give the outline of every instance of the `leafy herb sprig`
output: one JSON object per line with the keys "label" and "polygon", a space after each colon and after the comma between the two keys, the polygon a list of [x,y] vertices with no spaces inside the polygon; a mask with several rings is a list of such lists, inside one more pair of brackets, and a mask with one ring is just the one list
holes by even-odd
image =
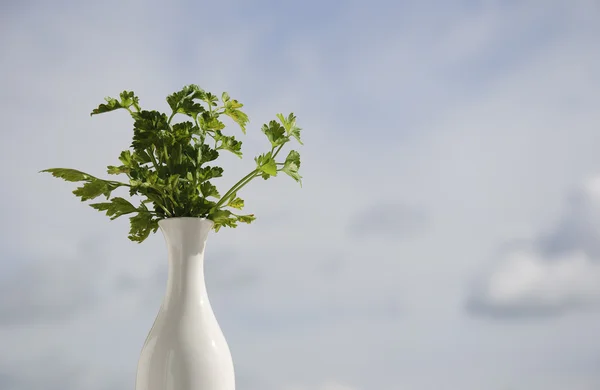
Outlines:
{"label": "leafy herb sprig", "polygon": [[[214,94],[205,91],[196,85],[189,85],[165,98],[172,111],[170,115],[156,111],[142,110],[137,96],[132,91],[123,91],[118,99],[108,97],[90,115],[94,115],[121,109],[127,110],[133,119],[133,140],[129,149],[122,152],[119,157],[120,165],[108,166],[107,173],[111,175],[127,175],[128,183],[102,179],[74,169],[64,168],[53,168],[42,170],[70,182],[84,182],[73,193],[84,202],[104,195],[108,201],[90,204],[93,208],[104,212],[113,220],[123,215],[136,214],[130,217],[131,227],[128,238],[141,244],[152,232],[158,231],[158,221],[165,218],[182,217],[203,217],[213,221],[215,232],[224,226],[235,228],[238,222],[251,223],[255,218],[253,214],[241,215],[231,210],[242,210],[245,201],[238,196],[238,191],[258,176],[266,180],[280,172],[285,173],[301,184],[299,152],[291,150],[283,162],[276,159],[284,146],[294,137],[301,145],[300,128],[296,126],[296,117],[291,113],[286,117],[280,114],[261,129],[271,144],[270,150],[254,158],[256,167],[221,196],[211,180],[222,176],[223,168],[207,164],[215,161],[223,149],[242,158],[241,142],[231,135],[224,135],[225,124],[218,118],[225,114],[238,124],[244,134],[249,120],[247,115],[239,109],[244,106],[224,92],[219,100]],[[137,207],[123,197],[111,197],[111,192],[120,187],[128,187],[130,196],[139,195],[144,198]],[[173,119],[178,113],[187,117],[186,121],[174,123]]]}

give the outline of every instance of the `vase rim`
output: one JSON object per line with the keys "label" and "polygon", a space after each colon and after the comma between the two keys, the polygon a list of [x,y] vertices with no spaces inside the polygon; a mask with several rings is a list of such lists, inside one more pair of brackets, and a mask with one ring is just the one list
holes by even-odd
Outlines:
{"label": "vase rim", "polygon": [[193,219],[202,220],[206,220],[213,221],[205,217],[169,217],[167,218],[163,218],[159,220],[165,220],[182,219]]}
{"label": "vase rim", "polygon": [[168,217],[170,218],[165,218],[158,220],[159,226],[162,223],[166,221],[185,221],[183,220],[191,221],[195,221],[207,223],[214,225],[214,221],[204,217]]}

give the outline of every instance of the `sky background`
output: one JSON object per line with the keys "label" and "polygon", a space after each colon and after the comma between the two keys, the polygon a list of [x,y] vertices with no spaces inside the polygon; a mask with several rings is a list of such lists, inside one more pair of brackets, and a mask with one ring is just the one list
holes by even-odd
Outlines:
{"label": "sky background", "polygon": [[70,167],[101,176],[131,142],[132,122],[125,112],[88,116],[105,96],[115,96],[124,89],[136,91],[144,108],[167,111],[165,96],[192,82],[217,95],[224,91],[242,102],[251,121],[244,142],[245,159],[223,154],[224,178],[219,181],[221,193],[253,167],[252,158],[269,147],[259,127],[279,113],[296,113],[306,146],[301,147],[303,188],[288,177],[254,181],[241,192],[247,211],[258,215],[255,223],[209,235],[206,257],[209,296],[234,358],[238,390],[600,390],[600,60],[600,4],[596,0],[544,1],[272,1],[170,2],[109,0],[101,2],[4,1],[0,5],[0,182],[0,390],[133,390],[139,352],[161,304],[166,282],[166,246],[160,231],[140,245],[127,240],[128,219],[110,220],[70,194],[76,185],[37,172],[49,167]]}

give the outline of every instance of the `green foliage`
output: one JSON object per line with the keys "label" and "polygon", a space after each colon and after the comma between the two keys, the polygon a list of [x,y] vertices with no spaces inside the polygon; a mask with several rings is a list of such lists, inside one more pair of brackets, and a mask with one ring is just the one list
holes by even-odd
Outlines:
{"label": "green foliage", "polygon": [[[131,91],[120,92],[119,99],[107,97],[105,102],[92,111],[91,116],[124,108],[133,118],[133,134],[130,148],[121,152],[118,159],[122,165],[107,165],[107,173],[111,175],[126,175],[127,182],[105,180],[74,169],[62,168],[53,168],[42,170],[66,181],[83,183],[72,192],[84,202],[104,195],[108,201],[90,204],[92,208],[104,212],[112,220],[124,215],[130,215],[130,230],[128,238],[141,244],[152,232],[158,231],[158,221],[165,218],[184,217],[208,218],[214,222],[214,230],[219,231],[221,227],[237,227],[237,223],[250,223],[255,220],[254,214],[238,215],[228,209],[242,210],[245,201],[237,196],[239,190],[257,177],[267,179],[282,171],[301,184],[299,152],[291,150],[284,162],[277,162],[276,158],[284,145],[294,138],[301,144],[300,133],[294,114],[287,115],[277,114],[278,122],[273,120],[261,127],[271,146],[270,151],[255,157],[256,167],[221,196],[217,188],[211,181],[224,175],[222,167],[206,165],[218,159],[221,149],[242,158],[242,143],[233,136],[224,134],[225,125],[219,118],[222,114],[232,119],[245,135],[248,116],[239,109],[244,106],[223,91],[220,103],[217,96],[192,84],[167,96],[166,100],[171,110],[170,116],[155,110],[149,111],[141,109],[138,97]],[[128,187],[130,196],[138,195],[143,199],[138,207],[121,197],[111,197],[112,192],[119,187]],[[177,114],[185,115],[189,120],[176,123],[171,123]],[[209,145],[210,138],[214,142],[214,146]]]}
{"label": "green foliage", "polygon": [[110,202],[106,202],[90,204],[90,206],[100,211],[106,211],[106,215],[112,220],[123,215],[133,213],[139,210],[135,207],[130,202],[123,198],[119,197],[113,197]]}
{"label": "green foliage", "polygon": [[289,152],[289,153],[285,161],[283,166],[282,171],[290,176],[295,180],[301,184],[301,177],[298,172],[300,167],[300,155],[297,151],[293,150]]}

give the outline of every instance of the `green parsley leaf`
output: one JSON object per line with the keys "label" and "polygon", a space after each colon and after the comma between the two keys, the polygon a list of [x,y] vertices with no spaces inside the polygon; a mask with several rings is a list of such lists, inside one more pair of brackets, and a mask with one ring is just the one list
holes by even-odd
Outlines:
{"label": "green parsley leaf", "polygon": [[126,174],[130,172],[132,170],[128,167],[124,166],[108,166],[107,169],[107,173],[110,174],[116,175],[119,174]]}
{"label": "green parsley leaf", "polygon": [[210,131],[221,130],[226,127],[224,123],[217,119],[217,116],[209,112],[203,112],[200,118],[200,126],[202,130],[206,131]]}
{"label": "green parsley leaf", "polygon": [[217,233],[222,226],[233,227],[237,227],[236,219],[230,211],[226,210],[216,210],[207,217],[212,220],[214,224],[213,228]]}
{"label": "green parsley leaf", "polygon": [[298,172],[300,165],[300,155],[297,151],[293,150],[289,152],[289,153],[286,159],[283,167],[281,170],[290,176],[295,180],[301,184],[301,177]]}
{"label": "green parsley leaf", "polygon": [[110,194],[117,186],[109,182],[103,180],[97,179],[93,179],[80,186],[72,193],[81,198],[81,201],[85,201],[96,198],[101,195],[104,195],[108,198]]}
{"label": "green parsley leaf", "polygon": [[237,140],[236,140],[234,136],[224,136],[220,131],[216,131],[214,139],[218,142],[217,150],[226,150],[234,154],[240,158],[242,158],[242,151],[241,153],[242,142]]}
{"label": "green parsley leaf", "polygon": [[287,118],[281,114],[277,114],[277,117],[283,125],[286,131],[286,135],[294,137],[302,146],[303,144],[301,140],[300,137],[301,128],[296,126],[296,118],[293,113],[290,113]]}
{"label": "green parsley leaf", "polygon": [[249,119],[247,115],[239,109],[244,106],[235,99],[229,99],[229,95],[227,95],[227,100],[223,100],[225,105],[224,106],[224,114],[228,116],[236,122],[240,127],[243,133],[246,134],[246,124],[248,123]]}
{"label": "green parsley leaf", "polygon": [[276,147],[285,143],[289,141],[289,137],[285,136],[285,128],[280,124],[275,121],[270,121],[268,125],[263,125],[261,129],[263,133],[267,136],[273,147]]}
{"label": "green parsley leaf", "polygon": [[234,193],[231,198],[231,199],[226,206],[241,210],[244,206],[244,200],[236,196],[236,194]]}
{"label": "green parsley leaf", "polygon": [[255,220],[256,220],[254,214],[250,214],[248,215],[239,215],[237,216],[237,220],[240,222],[249,224]]}
{"label": "green parsley leaf", "polygon": [[130,202],[123,198],[119,197],[113,197],[110,202],[106,202],[90,204],[91,207],[96,209],[100,211],[106,211],[106,215],[110,217],[111,221],[123,215],[139,211]]}
{"label": "green parsley leaf", "polygon": [[197,165],[199,166],[208,162],[210,162],[215,160],[219,157],[219,153],[216,150],[205,144],[204,144],[197,148]]}
{"label": "green parsley leaf", "polygon": [[219,167],[211,167],[207,166],[199,169],[197,174],[198,180],[201,183],[208,180],[215,178],[221,177],[223,172],[223,168]]}
{"label": "green parsley leaf", "polygon": [[270,175],[271,176],[276,176],[277,174],[277,166],[275,160],[271,158],[271,159],[266,162],[265,164],[261,165],[259,169],[266,174]]}
{"label": "green parsley leaf", "polygon": [[46,169],[38,172],[46,172],[50,173],[55,177],[61,178],[66,181],[74,182],[90,180],[94,177],[83,172],[73,169],[65,168],[49,168],[51,169]]}
{"label": "green parsley leaf", "polygon": [[200,191],[205,198],[208,197],[213,197],[219,199],[220,195],[217,189],[214,185],[207,181],[201,183],[198,187]]}
{"label": "green parsley leaf", "polygon": [[140,243],[144,241],[148,237],[151,232],[156,232],[159,228],[158,224],[158,220],[153,218],[153,216],[149,213],[144,204],[139,207],[142,208],[142,212],[139,212],[137,215],[130,217],[130,226],[131,224],[130,232],[128,238],[132,241]]}

